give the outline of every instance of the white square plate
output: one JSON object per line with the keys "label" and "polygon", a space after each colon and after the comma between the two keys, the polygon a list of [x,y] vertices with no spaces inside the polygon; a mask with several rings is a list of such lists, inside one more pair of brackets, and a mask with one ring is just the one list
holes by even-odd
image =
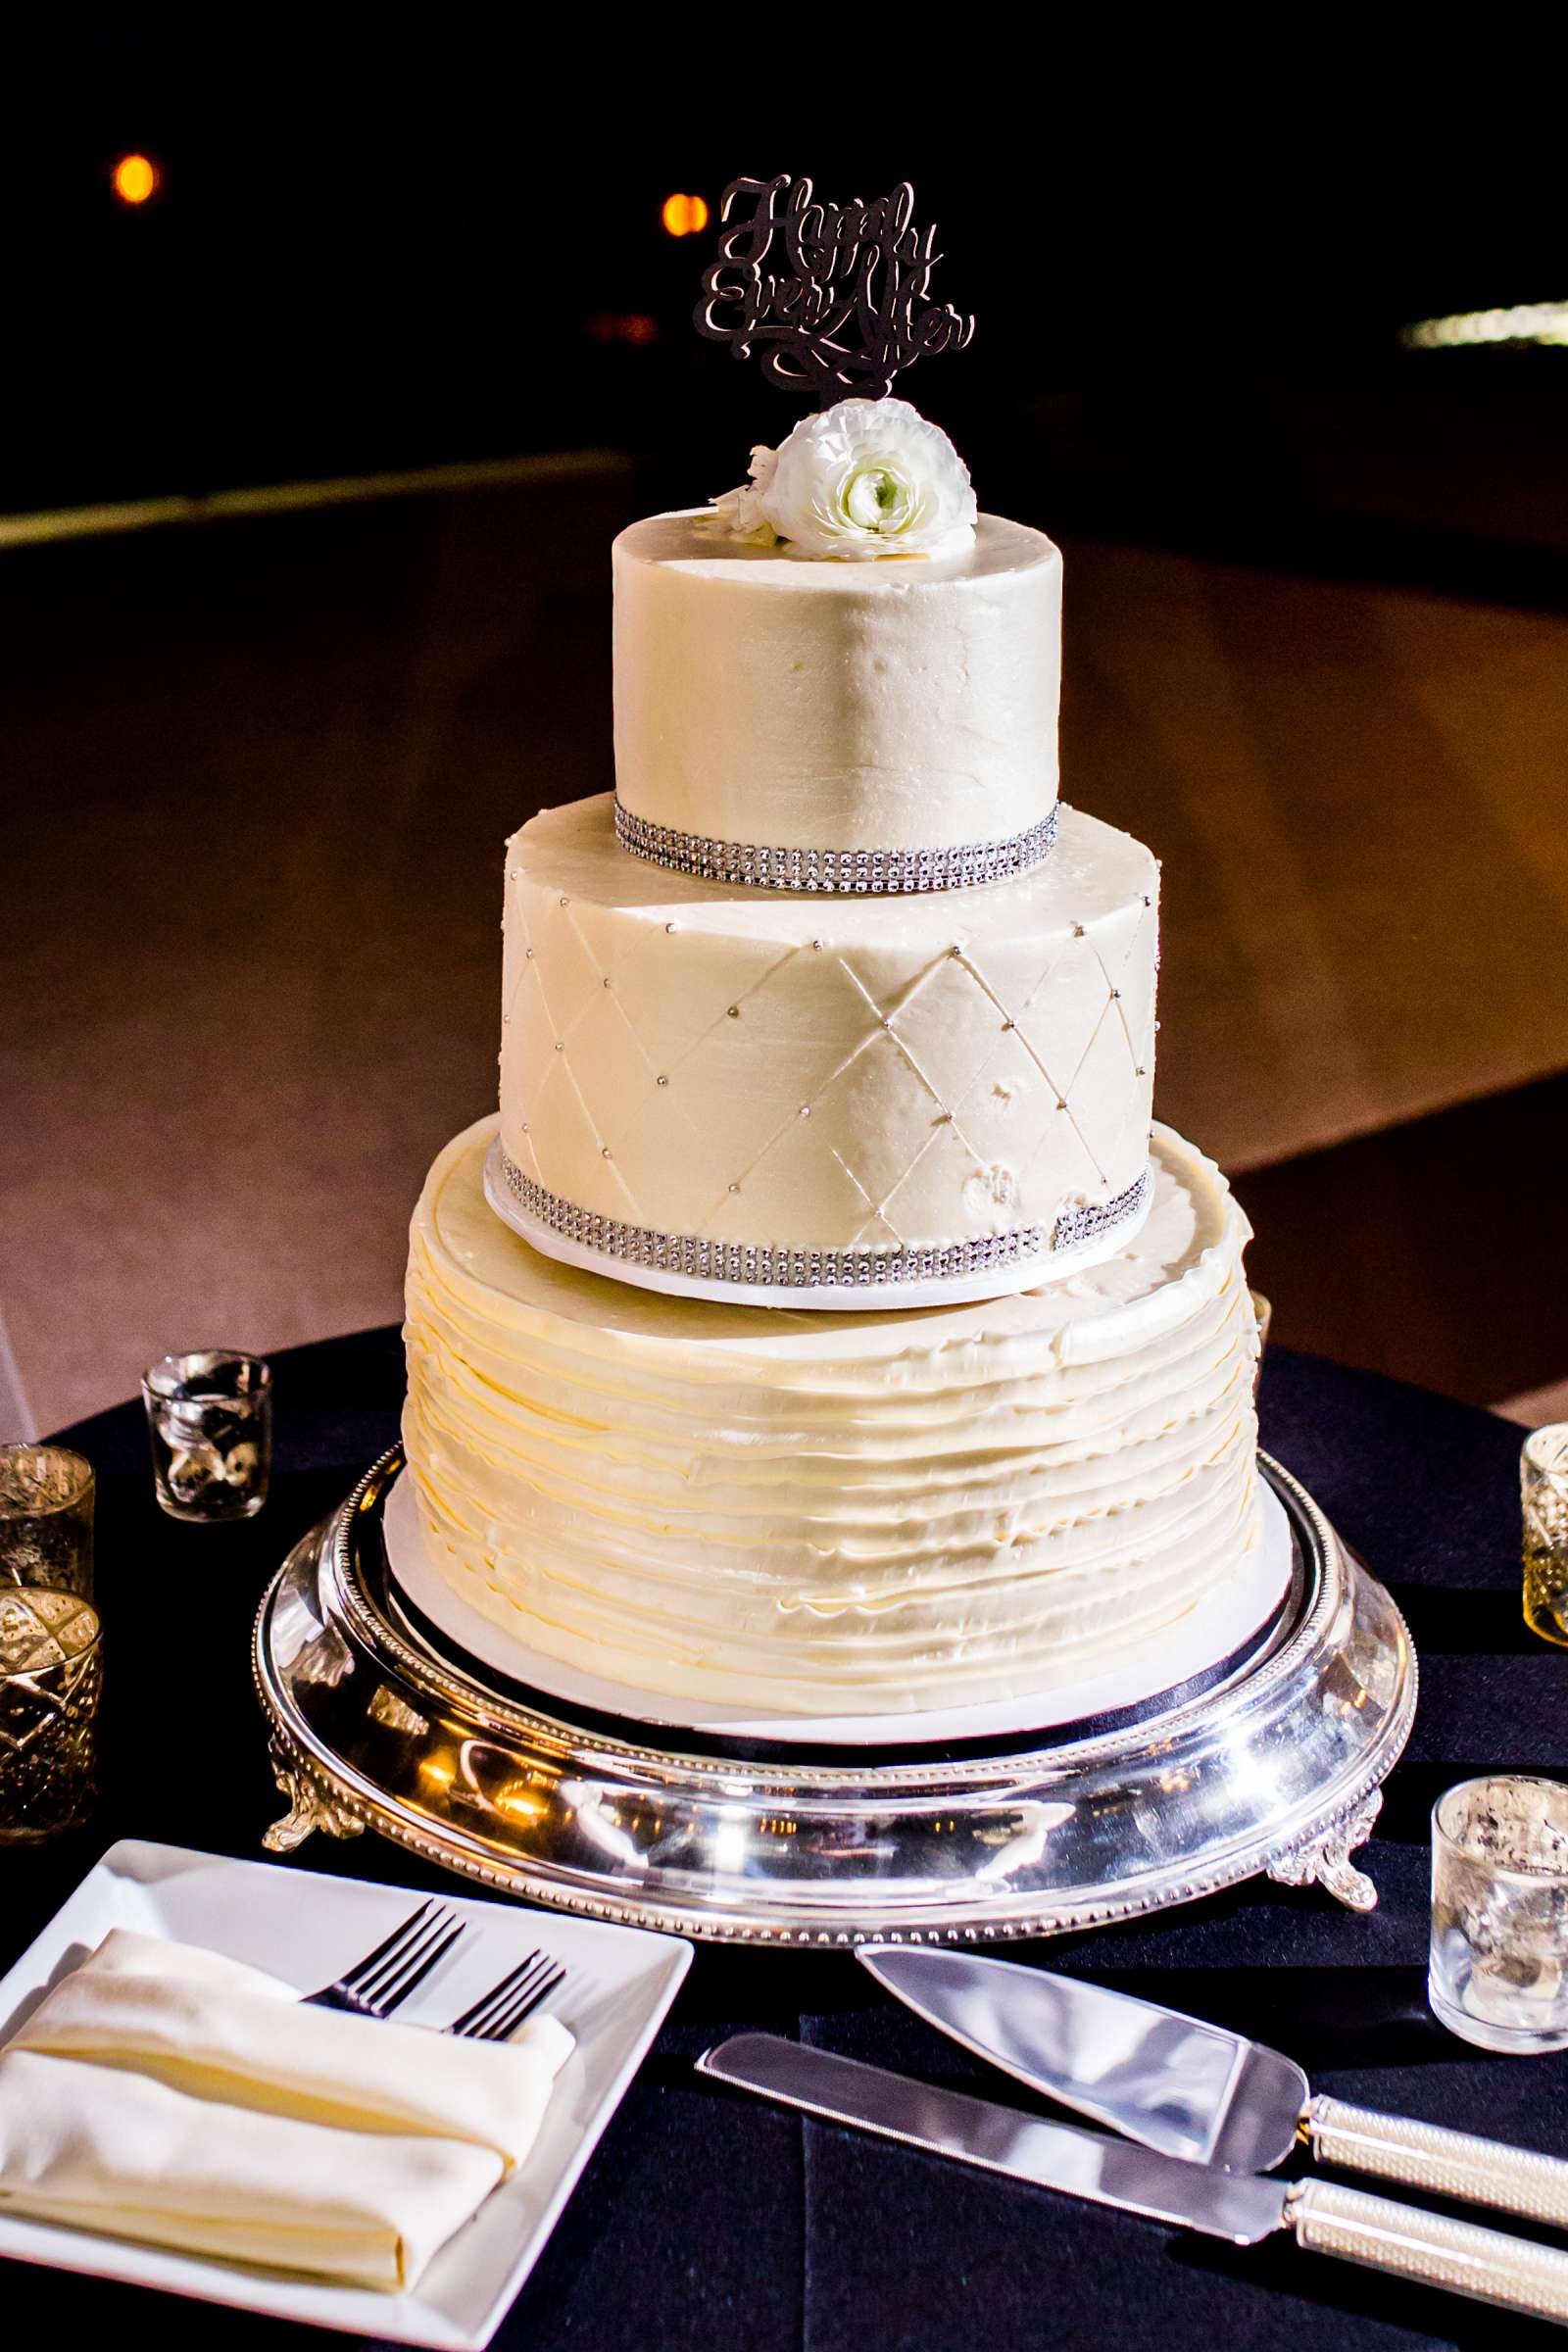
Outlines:
{"label": "white square plate", "polygon": [[[444,2025],[535,1947],[554,1955],[568,1973],[547,2007],[572,2031],[577,2047],[557,2081],[538,2140],[526,2160],[431,2261],[414,2291],[392,2295],[185,2255],[0,2214],[0,2254],[395,2342],[471,2352],[485,2346],[527,2277],[598,2140],[652,2042],[691,1961],[691,1944],[673,1936],[442,1893],[472,1931],[398,2014],[401,2022]],[[394,1929],[421,1898],[409,1890],[136,1841],[112,1846],[0,1984],[0,2042],[18,2028],[48,1984],[76,1965],[116,1925],[197,1945],[251,1963],[309,1992],[333,1980]]]}

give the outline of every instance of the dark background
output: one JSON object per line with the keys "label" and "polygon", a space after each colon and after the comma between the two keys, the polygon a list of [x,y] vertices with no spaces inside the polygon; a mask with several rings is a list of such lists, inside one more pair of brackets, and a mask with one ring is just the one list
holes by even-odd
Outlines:
{"label": "dark background", "polygon": [[[1250,1262],[1286,1341],[1530,1414],[1567,1375],[1568,1225],[1558,1205],[1568,1147],[1568,348],[1408,349],[1400,331],[1419,318],[1568,297],[1554,46],[1505,12],[1456,37],[1326,14],[1099,24],[1038,11],[1026,26],[846,11],[649,20],[539,11],[381,17],[238,9],[217,18],[65,14],[0,40],[0,1432],[103,1405],[201,1323],[267,1348],[394,1313],[407,1207],[438,1145],[492,1096],[498,842],[537,806],[609,784],[608,541],[630,516],[728,488],[754,439],[783,437],[797,408],[690,323],[713,233],[670,238],[659,213],[677,189],[716,202],[731,175],[809,172],[824,196],[878,195],[906,175],[945,251],[934,291],[978,319],[971,349],[921,363],[898,386],[954,433],[987,507],[1047,527],[1068,554],[1062,764],[1067,793],[1166,858],[1159,1108],[1226,1161],[1259,1235]],[[113,195],[115,160],[142,151],[162,183],[137,210]],[[417,476],[426,495],[364,498],[377,475]],[[341,478],[355,495],[308,510],[297,487]],[[148,500],[179,528],[120,528]],[[468,465],[506,476],[465,489],[440,469]]]}
{"label": "dark background", "polygon": [[[712,472],[713,451],[760,429],[755,376],[689,330],[697,278],[712,238],[665,235],[659,205],[675,188],[716,198],[735,172],[811,172],[822,194],[872,196],[907,175],[949,257],[936,289],[980,321],[973,346],[903,380],[981,466],[995,455],[1067,526],[1280,542],[1324,513],[1535,547],[1564,545],[1561,353],[1534,349],[1403,353],[1397,330],[1425,317],[1551,298],[1563,291],[1563,200],[1551,181],[1544,54],[1451,59],[1432,80],[1299,18],[1160,46],[1145,27],[1092,49],[1058,17],[1003,43],[940,21],[711,17],[661,43],[544,13],[362,31],[240,10],[215,27],[107,29],[90,20],[9,53],[8,432],[0,456],[0,509],[74,504],[631,441],[686,481]],[[132,150],[159,164],[160,192],[135,210],[113,198],[112,165]]]}

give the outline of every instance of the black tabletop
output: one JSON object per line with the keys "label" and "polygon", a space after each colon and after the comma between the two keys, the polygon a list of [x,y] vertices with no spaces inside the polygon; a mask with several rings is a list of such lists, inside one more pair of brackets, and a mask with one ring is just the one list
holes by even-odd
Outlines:
{"label": "black tabletop", "polygon": [[[1561,2342],[1560,2334],[1301,2252],[1287,2238],[1236,2251],[799,2118],[703,2082],[690,2061],[718,2032],[755,2026],[1024,2103],[1027,2097],[891,2003],[850,1957],[700,1947],[684,1990],[497,2341],[528,2352],[983,2352],[1299,2350],[1313,2341],[1336,2352]],[[1443,1787],[1481,1770],[1568,1768],[1568,1659],[1530,1638],[1519,1612],[1517,1429],[1494,1417],[1375,1377],[1275,1349],[1263,1387],[1264,1443],[1302,1479],[1404,1607],[1422,1662],[1420,1711],[1364,1861],[1381,1892],[1372,1915],[1262,1881],[1152,1921],[1009,1949],[1194,2011],[1280,2045],[1306,2068],[1316,2088],[1568,2155],[1568,2057],[1493,2058],[1446,2035],[1424,2002],[1429,1808]],[[102,1802],[93,1828],[52,1847],[0,1859],[0,1963],[9,1965],[107,1844],[128,1836],[257,1857],[262,1830],[279,1813],[248,1668],[248,1637],[261,1587],[293,1543],[395,1436],[404,1366],[397,1332],[386,1330],[299,1348],[275,1359],[277,1463],[272,1497],[256,1522],[223,1531],[176,1526],[155,1509],[139,1406],[124,1405],[66,1433],[99,1471],[98,1594],[109,1641]],[[52,2272],[7,2268],[0,2293],[11,2341],[150,2325],[170,2349],[280,2342],[285,2325]],[[428,1886],[449,1883],[391,1845],[368,1836],[342,1843],[315,1838],[284,1866]]]}

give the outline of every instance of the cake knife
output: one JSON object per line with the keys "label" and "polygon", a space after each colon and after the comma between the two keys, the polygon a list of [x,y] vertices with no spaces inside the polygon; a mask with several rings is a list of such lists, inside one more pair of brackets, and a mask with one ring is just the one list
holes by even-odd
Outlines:
{"label": "cake knife", "polygon": [[710,2049],[697,2061],[698,2071],[717,2081],[769,2097],[824,2121],[840,2123],[1011,2178],[1246,2246],[1288,2229],[1302,2247],[1568,2327],[1568,2253],[1355,2189],[1314,2180],[1286,2183],[1163,2154],[1064,2124],[1051,2122],[775,2036],[743,2033]]}
{"label": "cake knife", "polygon": [[953,2039],[1057,2101],[1152,2149],[1240,2172],[1270,2172],[1302,2137],[1318,2160],[1418,2189],[1568,2229],[1568,2162],[1416,2120],[1389,2116],[1311,2091],[1305,2074],[1284,2055],[1237,2034],[1107,1987],[1012,1963],[939,1948],[889,1945],[859,1949],[858,1957],[884,1987]]}

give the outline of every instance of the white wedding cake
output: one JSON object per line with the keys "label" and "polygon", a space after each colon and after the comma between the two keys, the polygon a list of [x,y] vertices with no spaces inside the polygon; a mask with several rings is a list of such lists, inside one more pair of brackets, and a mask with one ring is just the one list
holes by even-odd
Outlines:
{"label": "white wedding cake", "polygon": [[715,508],[634,524],[613,547],[616,794],[538,815],[508,844],[500,1111],[440,1155],[415,1217],[409,1279],[406,1447],[428,1562],[472,1612],[537,1660],[648,1700],[816,1717],[900,1715],[1054,1693],[1103,1673],[1244,1576],[1260,1540],[1252,1391],[1257,1337],[1241,1264],[1247,1226],[1213,1165],[1152,1120],[1158,870],[1147,849],[1056,800],[1061,558],[1040,532],[981,515],[952,443],[901,402],[848,400],[808,420]]}

